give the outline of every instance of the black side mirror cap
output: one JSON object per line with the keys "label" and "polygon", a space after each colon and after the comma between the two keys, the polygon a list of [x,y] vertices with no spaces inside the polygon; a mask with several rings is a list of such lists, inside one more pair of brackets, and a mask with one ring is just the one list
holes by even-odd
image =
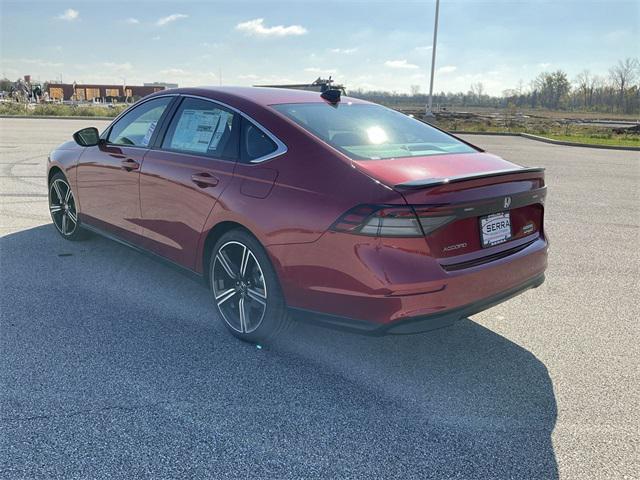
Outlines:
{"label": "black side mirror cap", "polygon": [[96,146],[100,144],[101,140],[97,128],[93,127],[88,127],[78,131],[73,134],[73,138],[75,142],[81,146],[85,147]]}

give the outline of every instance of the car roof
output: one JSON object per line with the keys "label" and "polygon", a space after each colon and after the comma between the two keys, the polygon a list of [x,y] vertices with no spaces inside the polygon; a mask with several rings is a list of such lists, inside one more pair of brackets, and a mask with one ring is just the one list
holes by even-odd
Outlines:
{"label": "car roof", "polygon": [[[156,94],[176,93],[196,95],[208,97],[212,99],[221,99],[218,97],[234,97],[255,103],[262,106],[267,106],[276,104],[297,103],[323,103],[327,101],[322,99],[319,92],[308,91],[304,90],[267,87],[207,87],[181,88],[164,90]],[[360,99],[344,96],[340,99],[343,102],[362,103],[371,103]]]}

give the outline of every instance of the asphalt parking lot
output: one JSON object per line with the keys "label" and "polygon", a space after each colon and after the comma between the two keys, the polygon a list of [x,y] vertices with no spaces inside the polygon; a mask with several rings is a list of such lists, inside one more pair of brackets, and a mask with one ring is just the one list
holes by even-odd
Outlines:
{"label": "asphalt parking lot", "polygon": [[0,119],[0,478],[302,478],[619,479],[639,477],[639,373],[640,153],[555,146],[520,138],[477,136],[467,138],[488,150],[523,165],[546,167],[549,190],[545,224],[552,243],[547,281],[543,286],[446,329],[420,335],[371,338],[299,324],[281,343],[260,349],[239,342],[227,333],[214,314],[208,290],[163,265],[113,242],[96,237],[81,243],[64,242],[55,232],[47,212],[45,164],[48,151],[83,126],[105,126],[104,121]]}

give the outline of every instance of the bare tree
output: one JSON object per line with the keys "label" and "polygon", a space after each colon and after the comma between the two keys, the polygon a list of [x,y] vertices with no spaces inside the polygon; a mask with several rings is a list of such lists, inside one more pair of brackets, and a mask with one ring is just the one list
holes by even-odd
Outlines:
{"label": "bare tree", "polygon": [[589,95],[588,100],[589,106],[593,106],[594,104],[594,97],[597,87],[598,89],[599,83],[603,83],[598,75],[593,75],[590,80],[589,87]]}
{"label": "bare tree", "polygon": [[540,104],[544,107],[553,109],[557,109],[561,107],[570,91],[570,85],[566,73],[558,69],[555,73],[543,72],[539,74],[535,81],[535,86],[536,90],[539,94],[540,100]]}
{"label": "bare tree", "polygon": [[585,108],[590,106],[590,93],[592,86],[593,81],[590,73],[588,70],[584,70],[577,75],[575,82],[578,91],[579,91],[582,98],[582,103]]}
{"label": "bare tree", "polygon": [[410,87],[410,91],[412,96],[416,96],[419,95],[420,91],[420,85],[411,85]]}
{"label": "bare tree", "polygon": [[610,92],[612,89],[605,78],[600,75],[593,75],[591,80],[592,90],[592,95],[591,104],[610,111],[613,111],[613,106],[610,101],[611,97]]}
{"label": "bare tree", "polygon": [[482,82],[478,82],[471,85],[471,90],[474,95],[480,100],[484,94],[484,86]]}
{"label": "bare tree", "polygon": [[628,59],[618,61],[618,64],[611,68],[609,73],[612,81],[618,91],[619,99],[619,106],[623,112],[625,109],[625,90],[634,82],[637,77],[640,66],[637,58],[626,58]]}

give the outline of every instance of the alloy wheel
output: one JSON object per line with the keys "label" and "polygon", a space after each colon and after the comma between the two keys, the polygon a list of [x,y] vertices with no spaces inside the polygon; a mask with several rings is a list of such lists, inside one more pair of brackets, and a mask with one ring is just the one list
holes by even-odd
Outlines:
{"label": "alloy wheel", "polygon": [[60,177],[53,180],[50,186],[49,203],[49,207],[53,222],[60,233],[64,236],[71,236],[76,230],[78,226],[77,212],[75,200],[71,189],[68,183]]}
{"label": "alloy wheel", "polygon": [[267,288],[262,268],[253,252],[243,243],[236,241],[230,241],[223,244],[216,253],[213,264],[211,281],[216,304],[226,323],[234,330],[240,333],[250,333],[256,330],[262,322],[267,308]]}

